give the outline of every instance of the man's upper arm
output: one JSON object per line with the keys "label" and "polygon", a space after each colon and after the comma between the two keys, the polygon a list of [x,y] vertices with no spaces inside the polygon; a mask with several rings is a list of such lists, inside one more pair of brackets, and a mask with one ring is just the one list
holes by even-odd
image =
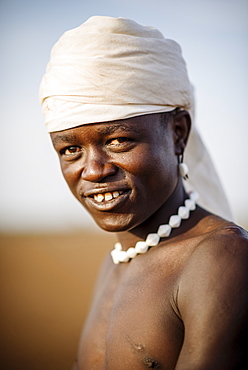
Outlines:
{"label": "man's upper arm", "polygon": [[241,363],[245,361],[247,366],[247,352],[248,328],[248,241],[239,229],[227,229],[220,235],[216,235],[198,246],[183,274],[179,289],[178,305],[185,328],[185,334],[184,343],[175,369],[204,369],[208,370],[215,369],[243,369]]}

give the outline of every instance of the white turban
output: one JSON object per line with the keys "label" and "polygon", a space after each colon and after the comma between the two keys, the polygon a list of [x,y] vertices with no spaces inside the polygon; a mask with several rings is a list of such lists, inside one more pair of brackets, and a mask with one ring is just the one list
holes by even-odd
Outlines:
{"label": "white turban", "polygon": [[[64,33],[52,49],[50,61],[47,66],[46,72],[42,80],[40,90],[40,98],[48,132],[60,131],[86,124],[113,121],[152,113],[167,112],[179,107],[189,111],[193,122],[193,90],[188,78],[185,62],[182,55],[180,46],[174,40],[166,39],[156,28],[140,25],[130,19],[99,16],[94,16],[78,27]],[[187,148],[185,154],[185,160],[188,164],[190,169],[190,180],[186,186],[195,189],[200,195],[199,204],[217,214],[230,219],[231,215],[226,198],[210,158],[193,123]]]}

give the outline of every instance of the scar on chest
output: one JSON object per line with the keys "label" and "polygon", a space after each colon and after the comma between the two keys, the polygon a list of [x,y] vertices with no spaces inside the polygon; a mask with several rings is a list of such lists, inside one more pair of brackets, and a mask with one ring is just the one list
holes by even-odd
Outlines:
{"label": "scar on chest", "polygon": [[147,357],[145,353],[146,351],[145,346],[140,343],[134,343],[128,335],[126,335],[126,337],[133,348],[138,354],[143,355],[142,362],[146,368],[150,368],[159,369],[160,367],[160,366],[159,362],[154,359],[150,357]]}

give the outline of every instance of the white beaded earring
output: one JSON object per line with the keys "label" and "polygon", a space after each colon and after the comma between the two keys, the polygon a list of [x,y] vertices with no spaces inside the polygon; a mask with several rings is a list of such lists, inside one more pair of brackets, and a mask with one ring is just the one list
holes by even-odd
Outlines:
{"label": "white beaded earring", "polygon": [[179,167],[179,169],[180,175],[182,176],[184,180],[186,180],[190,177],[188,177],[189,170],[187,164],[183,162],[183,154],[181,154],[181,160],[179,155],[178,157]]}

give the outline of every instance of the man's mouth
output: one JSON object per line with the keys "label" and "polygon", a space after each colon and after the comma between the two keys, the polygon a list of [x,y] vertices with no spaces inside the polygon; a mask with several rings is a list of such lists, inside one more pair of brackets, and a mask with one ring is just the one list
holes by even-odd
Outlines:
{"label": "man's mouth", "polygon": [[84,200],[86,208],[88,208],[89,212],[92,212],[92,210],[103,211],[111,211],[119,207],[125,203],[129,198],[131,191],[129,188],[118,190],[112,188],[111,190],[109,189],[105,189],[97,190],[100,192],[94,191],[92,190],[84,193]]}
{"label": "man's mouth", "polygon": [[122,194],[123,194],[123,191],[112,191],[114,192],[109,192],[96,194],[93,196],[94,200],[98,203],[107,202],[105,201],[110,201],[117,198]]}

